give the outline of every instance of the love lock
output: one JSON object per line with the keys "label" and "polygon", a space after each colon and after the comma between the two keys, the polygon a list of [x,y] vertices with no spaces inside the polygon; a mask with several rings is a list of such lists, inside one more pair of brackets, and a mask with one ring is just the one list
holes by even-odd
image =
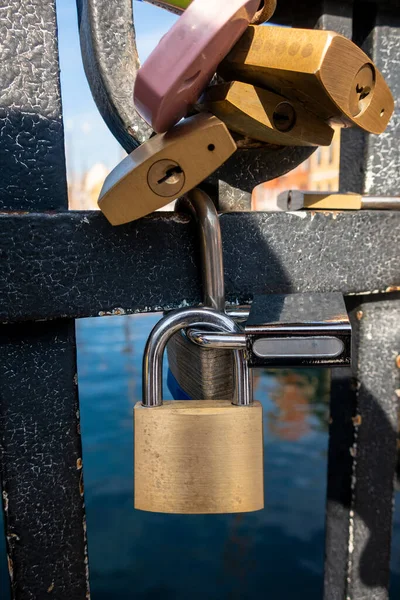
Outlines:
{"label": "love lock", "polygon": [[329,124],[335,124],[343,127],[356,126],[371,133],[380,134],[386,129],[394,109],[394,101],[389,88],[380,72],[367,55],[351,41],[336,32],[316,30],[275,27],[263,27],[249,26],[241,38],[219,66],[218,73],[228,81],[240,81],[274,91],[287,99],[298,102],[307,110]]}
{"label": "love lock", "polygon": [[229,401],[214,400],[162,401],[162,357],[168,340],[181,329],[193,325],[203,325],[233,332],[241,331],[239,327],[227,316],[213,309],[185,309],[170,313],[155,326],[146,345],[143,363],[143,401],[136,404],[134,411],[134,452],[135,508],[152,512],[188,514],[227,513],[240,513],[261,510],[264,505],[263,464],[263,437],[262,408],[260,403],[253,402],[248,365],[243,351],[235,351],[235,396]]}

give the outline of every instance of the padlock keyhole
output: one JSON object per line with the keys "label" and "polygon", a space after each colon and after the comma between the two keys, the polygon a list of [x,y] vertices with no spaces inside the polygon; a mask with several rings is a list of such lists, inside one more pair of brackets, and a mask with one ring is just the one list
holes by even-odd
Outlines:
{"label": "padlock keyhole", "polygon": [[177,198],[185,184],[185,173],[179,164],[174,161],[167,159],[163,159],[155,162],[149,169],[147,178],[150,189],[159,196],[167,198]]}
{"label": "padlock keyhole", "polygon": [[292,130],[296,123],[296,113],[294,107],[288,102],[282,102],[277,105],[274,111],[272,119],[274,127],[279,131],[284,133],[288,132]]}
{"label": "padlock keyhole", "polygon": [[375,70],[373,64],[367,63],[361,67],[353,81],[353,85],[350,89],[349,102],[350,113],[354,117],[361,115],[370,105],[374,95],[376,79]]}
{"label": "padlock keyhole", "polygon": [[365,99],[370,93],[371,92],[371,88],[368,86],[363,86],[357,83],[356,87],[356,91],[358,95],[359,93],[359,101],[361,101]]}
{"label": "padlock keyhole", "polygon": [[159,185],[163,184],[174,185],[178,183],[180,179],[180,175],[184,172],[180,166],[172,166],[171,168],[167,169],[164,176],[157,181]]}

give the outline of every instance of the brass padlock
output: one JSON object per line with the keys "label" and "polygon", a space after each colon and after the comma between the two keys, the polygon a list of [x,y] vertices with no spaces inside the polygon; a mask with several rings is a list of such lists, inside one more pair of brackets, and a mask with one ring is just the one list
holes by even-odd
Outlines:
{"label": "brass padlock", "polygon": [[355,125],[371,133],[380,134],[385,130],[394,109],[393,97],[381,73],[365,53],[350,40],[335,32],[320,30],[249,26],[244,34],[218,68],[218,73],[227,81],[242,81],[271,90],[290,99],[299,101],[305,109],[313,112],[325,121],[343,126]]}
{"label": "brass padlock", "polygon": [[229,317],[212,309],[183,309],[169,314],[154,327],[146,346],[143,363],[143,401],[134,407],[134,452],[135,508],[152,512],[184,514],[211,514],[251,512],[262,509],[264,505],[263,464],[263,432],[261,404],[252,400],[249,369],[244,352],[235,351],[236,392],[233,405],[230,401],[208,400],[162,402],[162,358],[166,344],[172,335],[185,327],[203,325],[232,332],[241,330]]}
{"label": "brass padlock", "polygon": [[238,148],[224,123],[211,114],[199,114],[183,121],[174,127],[167,133],[154,136],[137,148],[120,163],[107,177],[99,196],[98,205],[112,225],[120,225],[133,221],[153,212],[194,188],[224,163]]}
{"label": "brass padlock", "polygon": [[[219,350],[202,348],[192,343],[187,337],[184,332],[180,331],[172,337],[167,347],[169,366],[173,379],[169,379],[169,387],[176,399],[195,398],[203,398],[223,400],[232,399],[234,386],[233,367],[233,353],[229,350]],[[218,214],[214,204],[207,194],[203,190],[196,189],[177,201],[176,211],[188,213],[194,218],[198,229],[198,239],[200,246],[202,280],[203,292],[203,305],[224,312],[225,308],[225,294],[222,241]]]}
{"label": "brass padlock", "polygon": [[300,102],[293,100],[289,101],[285,98],[273,92],[241,82],[234,82],[222,84],[209,87],[201,99],[199,105],[203,109],[207,110],[223,121],[227,126],[231,130],[254,139],[272,144],[294,146],[329,146],[332,141],[334,130],[320,118],[304,109]]}

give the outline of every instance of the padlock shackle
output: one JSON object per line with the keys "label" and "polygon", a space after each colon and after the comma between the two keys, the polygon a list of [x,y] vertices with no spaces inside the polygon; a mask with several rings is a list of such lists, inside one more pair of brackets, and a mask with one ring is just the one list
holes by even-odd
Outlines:
{"label": "padlock shackle", "polygon": [[[240,332],[242,328],[226,315],[211,308],[189,308],[168,313],[153,329],[148,339],[145,349],[143,360],[143,398],[142,403],[144,407],[157,407],[162,405],[162,367],[164,351],[168,342],[173,335],[182,329],[204,325],[232,333]],[[244,351],[236,350],[234,354],[235,368],[235,396],[232,402],[236,405],[243,406],[248,406],[253,403],[252,386],[252,377]]]}
{"label": "padlock shackle", "polygon": [[194,189],[183,197],[178,200],[176,206],[176,212],[187,212],[196,219],[199,236],[201,255],[202,272],[203,294],[203,304],[208,307],[224,312],[225,305],[224,269],[223,262],[222,239],[218,214],[214,204],[208,195],[203,191],[199,189]]}

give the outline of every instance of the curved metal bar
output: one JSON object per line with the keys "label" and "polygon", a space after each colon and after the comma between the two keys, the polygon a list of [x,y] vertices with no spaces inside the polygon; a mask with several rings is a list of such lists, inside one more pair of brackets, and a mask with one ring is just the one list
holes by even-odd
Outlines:
{"label": "curved metal bar", "polygon": [[189,329],[185,330],[186,336],[194,343],[202,348],[223,349],[246,349],[247,345],[247,341],[245,333],[213,333],[202,331],[195,329]]}
{"label": "curved metal bar", "polygon": [[151,135],[152,130],[134,109],[133,92],[134,83],[140,64],[137,51],[133,17],[132,0],[119,0],[115,3],[108,0],[77,0],[78,19],[82,57],[85,71],[94,100],[108,128],[127,153],[131,152]]}
{"label": "curved metal bar", "polygon": [[[140,65],[136,45],[132,4],[132,0],[119,0],[115,3],[108,0],[77,0],[82,55],[86,75],[96,104],[105,122],[113,135],[129,154],[152,134],[152,130],[135,110],[133,100],[133,90],[135,78]],[[264,146],[260,148],[240,148],[215,175],[235,188],[250,192],[256,185],[276,178],[293,169],[309,157],[316,148]]]}
{"label": "curved metal bar", "polygon": [[[148,407],[162,406],[162,361],[165,348],[171,337],[180,330],[192,326],[199,326],[204,324],[230,332],[240,332],[241,328],[229,317],[217,311],[207,308],[189,308],[169,313],[154,327],[147,342],[143,359],[143,406]],[[252,376],[247,363],[245,352],[237,350],[234,352],[235,364],[235,397],[232,403],[241,406],[247,406],[253,403],[252,385]]]}
{"label": "curved metal bar", "polygon": [[195,189],[177,201],[176,208],[177,212],[185,212],[190,214],[196,220],[198,229],[201,253],[202,276],[203,288],[203,302],[205,306],[213,308],[222,312],[225,312],[225,297],[224,274],[221,231],[220,228],[219,218],[214,204],[208,195],[203,191],[199,189]]}

